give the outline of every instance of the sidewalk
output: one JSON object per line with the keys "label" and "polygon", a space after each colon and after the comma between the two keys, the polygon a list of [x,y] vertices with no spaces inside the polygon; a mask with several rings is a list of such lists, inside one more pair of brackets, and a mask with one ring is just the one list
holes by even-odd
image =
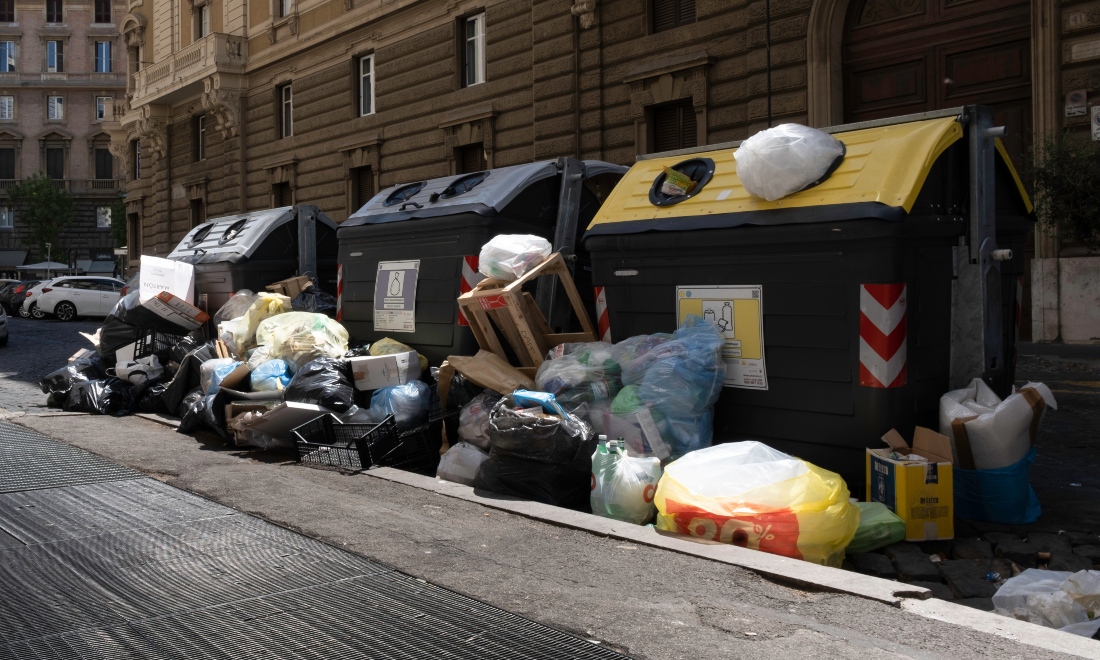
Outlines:
{"label": "sidewalk", "polygon": [[608,648],[544,626],[401,573],[392,568],[230,509],[9,423],[0,421],[0,642],[0,658],[101,658],[105,660],[169,658],[427,658],[623,658]]}
{"label": "sidewalk", "polygon": [[[994,657],[998,658],[1071,657],[1054,649],[1058,647],[1086,657],[1100,657],[1100,644],[939,601],[915,601],[893,606],[865,598],[781,585],[744,568],[516,515],[501,507],[451,497],[364,473],[350,475],[278,461],[270,454],[228,448],[210,434],[192,438],[141,418],[117,419],[87,416],[27,416],[17,422],[137,469],[168,483],[379,561],[396,569],[561,630],[567,630],[638,658],[740,657],[749,655],[836,658],[910,657],[915,658]],[[575,657],[553,651],[544,657]]]}

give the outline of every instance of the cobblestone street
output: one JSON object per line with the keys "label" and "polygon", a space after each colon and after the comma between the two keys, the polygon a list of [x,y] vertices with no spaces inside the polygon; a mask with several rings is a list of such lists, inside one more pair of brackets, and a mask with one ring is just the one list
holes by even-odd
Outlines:
{"label": "cobblestone street", "polygon": [[51,319],[39,320],[16,318],[9,317],[9,341],[7,346],[0,349],[0,412],[42,412],[46,410],[46,397],[37,386],[38,381],[44,376],[64,365],[69,357],[81,348],[90,348],[91,344],[78,332],[94,333],[102,323],[102,319],[88,318],[66,323]]}

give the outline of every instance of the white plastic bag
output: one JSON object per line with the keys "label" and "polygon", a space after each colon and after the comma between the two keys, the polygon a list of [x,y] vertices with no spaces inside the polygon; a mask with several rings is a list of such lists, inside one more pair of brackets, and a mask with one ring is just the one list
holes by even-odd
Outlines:
{"label": "white plastic bag", "polygon": [[493,406],[499,400],[499,396],[494,396],[487,393],[483,393],[474,397],[460,412],[458,434],[463,440],[483,450],[489,450],[489,430],[490,412]]}
{"label": "white plastic bag", "polygon": [[1047,406],[1057,410],[1057,404],[1050,389],[1042,383],[1029,383],[1003,401],[979,378],[975,378],[967,388],[951,391],[940,398],[940,433],[952,439],[954,465],[961,466],[956,446],[959,440],[952,427],[954,420],[978,416],[963,424],[974,460],[974,470],[989,470],[1011,466],[1023,459],[1032,446],[1033,408],[1022,392],[1030,387],[1042,397],[1045,407],[1040,407],[1040,424]]}
{"label": "white plastic bag", "polygon": [[107,370],[109,375],[113,371],[113,375],[134,385],[138,385],[148,380],[160,377],[163,373],[163,368],[155,354],[132,361],[117,362],[113,370]]}
{"label": "white plastic bag", "polygon": [[1083,570],[1071,575],[1059,588],[1071,596],[1073,600],[1084,607],[1090,620],[1100,619],[1100,570]]}
{"label": "white plastic bag", "polygon": [[737,164],[737,173],[745,189],[752,195],[773,201],[805,188],[825,175],[836,159],[844,153],[844,144],[825,132],[798,124],[782,124],[776,127],[758,132],[743,142],[734,154]]}
{"label": "white plastic bag", "polygon": [[203,393],[208,393],[214,378],[215,370],[219,367],[237,364],[236,360],[232,358],[216,358],[204,361],[200,367],[200,386]]}
{"label": "white plastic bag", "polygon": [[441,458],[437,470],[437,478],[469,486],[474,486],[478,470],[482,462],[488,459],[489,455],[480,449],[466,442],[459,442],[448,450]]}
{"label": "white plastic bag", "polygon": [[620,447],[601,443],[592,457],[593,483],[590,499],[592,512],[596,515],[641,525],[646,524],[656,511],[654,500],[657,485],[662,474],[659,458],[632,458]]}
{"label": "white plastic bag", "polygon": [[497,235],[482,247],[479,258],[479,272],[490,278],[509,281],[517,279],[529,270],[551,255],[551,245],[545,238],[532,235]]}

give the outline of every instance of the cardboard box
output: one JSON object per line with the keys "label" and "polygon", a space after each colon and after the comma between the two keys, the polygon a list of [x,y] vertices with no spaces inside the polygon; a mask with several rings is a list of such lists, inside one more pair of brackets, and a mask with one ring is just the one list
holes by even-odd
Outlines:
{"label": "cardboard box", "polygon": [[266,412],[259,418],[246,425],[251,428],[271,436],[293,442],[295,439],[292,430],[316,418],[332,411],[328,409],[317,405],[294,402],[283,402]]}
{"label": "cardboard box", "polygon": [[[889,447],[878,449],[867,448],[867,476],[868,500],[882,502],[906,523],[906,540],[917,541],[953,538],[953,474],[951,442],[949,438],[926,428],[916,427],[912,447],[908,445],[897,431],[892,429],[882,438]],[[928,461],[890,459],[890,454],[895,451],[906,456],[915,454]]]}
{"label": "cardboard box", "polygon": [[142,255],[140,261],[140,269],[141,275],[139,301],[143,303],[158,296],[163,293],[167,293],[181,299],[189,304],[194,300],[194,289],[195,283],[194,266],[189,263],[146,255]]}
{"label": "cardboard box", "polygon": [[306,276],[297,276],[265,286],[269,292],[285,295],[293,299],[297,297],[303,290],[312,285],[311,280]]}
{"label": "cardboard box", "polygon": [[419,360],[416,351],[389,355],[356,357],[348,360],[352,369],[356,389],[364,391],[405,384],[421,376]]}

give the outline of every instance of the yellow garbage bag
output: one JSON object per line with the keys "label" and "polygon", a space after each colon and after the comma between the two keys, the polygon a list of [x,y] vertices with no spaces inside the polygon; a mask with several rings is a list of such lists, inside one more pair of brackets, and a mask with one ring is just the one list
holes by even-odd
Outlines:
{"label": "yellow garbage bag", "polygon": [[[387,337],[371,344],[369,351],[372,356],[377,356],[404,353],[414,351],[415,349],[395,340]],[[422,374],[428,372],[428,359],[422,355],[417,353],[419,363]]]}
{"label": "yellow garbage bag", "polygon": [[284,359],[294,373],[313,360],[321,357],[340,358],[348,351],[348,332],[340,323],[322,314],[306,312],[289,312],[271,317],[261,322],[256,332],[256,341],[263,346],[268,346],[271,359]]}
{"label": "yellow garbage bag", "polygon": [[668,465],[658,485],[654,501],[658,508],[657,528],[835,567],[841,566],[845,549],[858,529],[860,510],[849,502],[850,491],[840,476],[754,441],[721,444],[692,452]]}
{"label": "yellow garbage bag", "polygon": [[233,338],[237,354],[243,357],[250,348],[258,345],[255,335],[259,325],[262,321],[276,315],[292,311],[291,299],[284,295],[264,292],[259,294],[256,299],[242,316],[233,332]]}

